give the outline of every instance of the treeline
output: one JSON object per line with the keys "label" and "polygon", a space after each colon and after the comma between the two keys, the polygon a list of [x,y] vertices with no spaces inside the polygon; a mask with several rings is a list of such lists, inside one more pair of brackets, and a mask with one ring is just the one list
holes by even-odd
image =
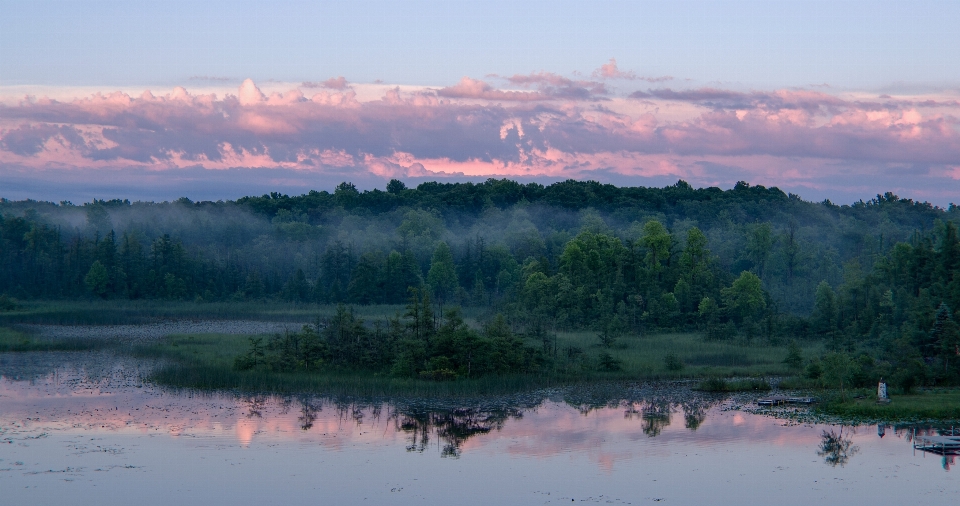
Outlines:
{"label": "treeline", "polygon": [[951,373],[952,313],[958,307],[956,226],[960,211],[955,205],[945,209],[888,194],[849,205],[808,202],[778,189],[739,183],[732,190],[695,189],[683,181],[665,188],[623,188],[591,182],[568,181],[547,186],[495,179],[482,183],[425,183],[411,189],[394,179],[385,190],[359,191],[347,182],[334,190],[292,197],[276,193],[229,202],[193,202],[187,199],[162,203],[97,200],[84,204],[0,200],[0,295],[18,299],[112,298],[208,301],[279,299],[302,303],[407,304],[411,288],[429,292],[439,315],[452,306],[475,306],[503,316],[512,330],[539,336],[558,329],[593,329],[607,346],[623,334],[665,329],[702,331],[710,338],[826,338],[837,351],[870,346],[878,359],[919,370],[931,381]]}
{"label": "treeline", "polygon": [[[822,281],[816,290],[814,307],[809,320],[811,335],[825,339],[834,352],[830,357],[832,370],[841,370],[839,377],[847,377],[855,384],[869,384],[884,376],[905,390],[921,384],[957,384],[960,380],[960,331],[952,313],[960,306],[960,243],[957,226],[954,222],[939,222],[930,234],[915,233],[908,242],[897,243],[887,254],[878,257],[872,268],[865,269],[854,261],[846,266],[844,282],[835,288]],[[809,372],[812,377],[820,376],[820,365],[813,363]]]}

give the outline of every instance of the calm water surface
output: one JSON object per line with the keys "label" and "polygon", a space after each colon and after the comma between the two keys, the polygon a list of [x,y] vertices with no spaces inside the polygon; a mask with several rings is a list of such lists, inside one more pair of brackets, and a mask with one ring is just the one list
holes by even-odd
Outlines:
{"label": "calm water surface", "polygon": [[912,450],[913,427],[880,428],[798,424],[737,410],[738,400],[697,395],[677,385],[644,385],[618,391],[556,391],[454,404],[414,400],[362,400],[179,393],[144,384],[138,364],[104,354],[0,353],[0,504],[438,504],[561,504],[572,503],[637,504],[809,504],[821,502],[859,504],[958,504],[960,481],[950,458]]}

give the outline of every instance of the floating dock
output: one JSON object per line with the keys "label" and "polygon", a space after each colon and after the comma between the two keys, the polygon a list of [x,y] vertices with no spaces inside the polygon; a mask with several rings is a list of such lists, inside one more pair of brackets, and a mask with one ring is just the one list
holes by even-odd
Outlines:
{"label": "floating dock", "polygon": [[816,402],[816,398],[812,397],[798,397],[776,396],[762,398],[757,400],[757,404],[761,406],[778,406],[788,404],[797,404],[808,405]]}

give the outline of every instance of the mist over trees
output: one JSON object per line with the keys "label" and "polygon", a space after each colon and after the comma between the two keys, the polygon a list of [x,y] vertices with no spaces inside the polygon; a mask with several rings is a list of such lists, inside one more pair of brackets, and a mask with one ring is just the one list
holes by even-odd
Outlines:
{"label": "mist over trees", "polygon": [[495,179],[482,183],[424,183],[412,189],[393,179],[385,190],[360,191],[344,182],[331,193],[314,191],[293,197],[276,193],[224,202],[98,200],[83,204],[0,200],[0,294],[19,299],[162,299],[212,301],[277,299],[303,303],[410,304],[412,290],[429,296],[439,329],[448,308],[474,306],[502,316],[512,329],[534,334],[560,329],[596,329],[602,343],[613,343],[622,334],[666,330],[701,330],[709,338],[827,338],[834,349],[852,351],[867,340],[896,358],[899,367],[936,362],[949,372],[958,345],[953,313],[960,303],[960,246],[957,235],[958,207],[941,208],[888,194],[849,205],[808,202],[774,188],[738,183],[732,190],[695,189],[683,181],[664,188],[631,188],[571,180],[547,186]]}

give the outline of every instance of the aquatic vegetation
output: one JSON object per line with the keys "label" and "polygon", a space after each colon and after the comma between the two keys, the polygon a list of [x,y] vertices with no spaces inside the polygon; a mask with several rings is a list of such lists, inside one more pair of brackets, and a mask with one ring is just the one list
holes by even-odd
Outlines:
{"label": "aquatic vegetation", "polygon": [[26,333],[3,327],[0,327],[0,352],[56,351],[75,351],[99,349],[114,344],[101,340],[77,339],[41,339]]}
{"label": "aquatic vegetation", "polygon": [[756,378],[727,380],[723,378],[716,377],[712,377],[701,382],[695,389],[706,392],[714,392],[718,393],[727,392],[764,391],[770,390],[773,387],[765,380]]}

